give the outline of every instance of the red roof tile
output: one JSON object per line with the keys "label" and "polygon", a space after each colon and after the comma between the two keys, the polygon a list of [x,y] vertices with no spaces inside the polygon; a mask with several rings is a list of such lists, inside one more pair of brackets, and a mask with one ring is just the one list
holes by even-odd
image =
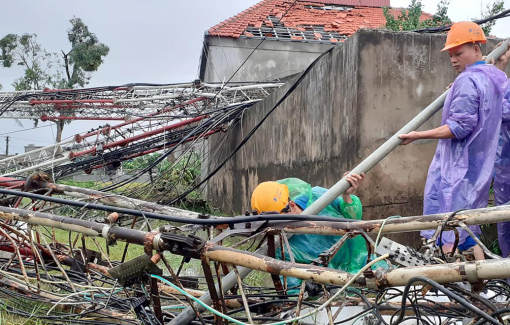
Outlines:
{"label": "red roof tile", "polygon": [[377,7],[382,7],[386,6],[389,7],[390,5],[390,0],[307,0],[307,2],[313,2],[325,4],[330,5],[341,5],[356,6]]}
{"label": "red roof tile", "polygon": [[[249,27],[261,28],[263,24],[272,27],[273,23],[269,20],[269,16],[280,18],[286,13],[281,22],[285,27],[292,28],[302,31],[304,25],[323,26],[326,32],[336,32],[342,35],[349,36],[355,33],[359,29],[364,27],[369,28],[378,28],[382,26],[386,23],[382,8],[378,4],[388,5],[390,0],[353,0],[357,5],[345,11],[315,9],[304,7],[309,5],[318,6],[322,4],[348,5],[351,0],[306,0],[298,1],[288,12],[287,11],[294,1],[292,0],[264,0],[233,17],[226,20],[208,30],[209,35],[231,37],[236,38],[242,35],[248,36],[250,33],[246,34],[245,30]],[[433,18],[432,15],[424,12],[420,18],[422,20]],[[396,17],[400,14],[401,10],[392,8],[390,11]],[[317,32],[314,35],[317,40]],[[326,41],[332,41],[328,39],[322,39]],[[366,6],[359,6],[360,3]]]}

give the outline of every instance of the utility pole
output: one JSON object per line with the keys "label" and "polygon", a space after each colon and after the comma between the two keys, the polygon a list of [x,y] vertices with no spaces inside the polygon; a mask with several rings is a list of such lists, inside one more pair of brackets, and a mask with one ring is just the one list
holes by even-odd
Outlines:
{"label": "utility pole", "polygon": [[8,136],[6,136],[6,149],[5,151],[7,157],[9,154],[9,141],[10,137]]}

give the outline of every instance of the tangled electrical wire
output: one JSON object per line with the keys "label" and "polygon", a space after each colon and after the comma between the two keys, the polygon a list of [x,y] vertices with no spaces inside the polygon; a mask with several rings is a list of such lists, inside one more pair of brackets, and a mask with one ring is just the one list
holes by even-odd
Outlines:
{"label": "tangled electrical wire", "polygon": [[[0,222],[0,250],[12,255],[0,257],[0,297],[5,312],[27,318],[36,317],[49,323],[110,324],[121,322],[127,324],[166,324],[178,319],[182,312],[194,305],[210,286],[211,281],[221,283],[225,265],[217,262],[201,263],[199,259],[175,259],[176,255],[158,252],[167,270],[158,274],[158,269],[150,268],[126,282],[115,275],[119,268],[129,270],[140,261],[138,254],[145,255],[143,246],[125,244],[123,249],[114,249],[121,237],[109,238],[102,244],[92,237],[84,236],[78,231],[64,232],[51,228],[51,223],[37,221],[38,226],[31,226],[11,220]],[[270,287],[252,279],[239,279],[239,285],[218,297],[220,305],[196,313],[194,323],[211,324],[221,319],[241,325],[252,323],[267,324],[289,324],[297,321],[301,324],[313,324],[328,311],[335,324],[355,324],[359,322],[394,325],[409,321],[425,324],[445,324],[472,318],[479,324],[487,323],[502,324],[508,312],[507,306],[510,300],[510,285],[504,280],[491,280],[475,291],[462,284],[449,283],[443,286],[425,277],[414,277],[403,287],[367,288],[350,286],[374,264],[390,256],[385,255],[368,263],[343,286],[334,285],[295,287]],[[19,208],[39,210],[30,214],[41,219],[44,210],[68,216],[67,218],[53,216],[63,225],[72,217],[76,225],[86,225],[87,220],[106,223],[100,209],[118,214],[118,220],[106,228],[159,229],[163,233],[170,232],[172,238],[179,235],[209,237],[222,234],[210,226],[226,224],[237,225],[255,222],[275,220],[326,220],[346,223],[354,220],[312,216],[274,215],[248,216],[223,219],[197,219],[194,226],[186,225],[189,220],[169,216],[165,220],[185,224],[185,226],[158,225],[158,215],[151,212],[114,208],[104,209],[93,203],[74,201],[32,193],[1,190],[6,196],[29,197],[31,201],[21,201]],[[263,229],[240,241],[232,239],[225,241],[224,245],[242,249],[249,253],[261,246],[267,240]],[[213,274],[201,273],[207,263]],[[136,215],[139,220],[125,219],[125,215]],[[3,219],[10,209],[0,208]],[[450,222],[455,216],[449,215],[443,224]],[[136,205],[142,208],[140,201],[134,201]],[[303,299],[307,294],[311,299]],[[111,194],[104,193],[105,198]]]}
{"label": "tangled electrical wire", "polygon": [[[508,17],[510,17],[510,9],[501,12],[497,14],[483,19],[475,20],[473,22],[480,25],[500,19]],[[428,28],[413,30],[413,32],[422,33],[436,33],[445,32],[450,30],[452,25],[449,25],[445,26],[441,26]]]}

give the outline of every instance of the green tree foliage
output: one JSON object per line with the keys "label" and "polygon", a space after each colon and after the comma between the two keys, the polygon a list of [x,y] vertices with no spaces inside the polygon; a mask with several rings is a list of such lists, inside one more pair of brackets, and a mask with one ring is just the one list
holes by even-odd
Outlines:
{"label": "green tree foliage", "polygon": [[[441,0],[437,6],[437,10],[432,19],[429,19],[420,21],[419,19],[422,14],[422,10],[423,6],[420,0],[412,0],[408,8],[403,8],[398,16],[396,17],[392,14],[389,7],[384,7],[383,11],[386,21],[385,28],[392,30],[399,31],[415,30],[417,29],[435,27],[450,25],[452,22],[447,13],[449,8],[450,0]],[[493,2],[484,3],[484,1],[481,2],[481,18],[475,18],[472,20],[484,19],[500,13],[504,10],[504,0],[496,0]],[[481,25],[486,35],[489,35],[496,21],[494,20]]]}
{"label": "green tree foliage", "polygon": [[[25,34],[21,35],[9,34],[0,39],[0,62],[3,67],[21,66],[24,70],[23,76],[15,80],[12,85],[17,90],[24,90],[41,89],[47,87],[63,89],[69,89],[77,87],[84,87],[89,81],[93,72],[97,70],[103,62],[103,58],[108,55],[109,47],[99,41],[96,35],[92,33],[80,18],[70,19],[71,28],[67,30],[71,49],[62,52],[61,57],[55,53],[49,53],[38,43],[36,34]],[[56,142],[60,142],[65,123],[70,123],[70,120],[58,120],[53,122],[57,125]]]}
{"label": "green tree foliage", "polygon": [[71,44],[71,48],[67,53],[62,50],[62,57],[64,62],[65,74],[66,78],[61,80],[61,84],[62,88],[73,88],[77,85],[82,87],[87,84],[91,77],[91,73],[97,70],[103,62],[103,57],[107,56],[109,52],[109,47],[99,41],[96,35],[88,30],[88,26],[84,24],[80,18],[74,18],[70,20],[72,26],[68,31],[68,39]]}
{"label": "green tree foliage", "polygon": [[[186,154],[178,160],[171,162],[167,159],[164,160],[156,166],[154,167],[153,171],[161,175],[158,185],[159,191],[165,191],[173,189],[176,191],[169,191],[175,196],[181,193],[177,191],[180,188],[187,188],[190,186],[195,185],[200,176],[202,159],[200,155],[194,151]],[[123,171],[137,171],[142,170],[152,165],[157,159],[161,157],[162,153],[153,153],[122,162]]]}
{"label": "green tree foliage", "polygon": [[[157,159],[161,157],[162,153],[154,153],[139,157],[126,161],[122,163],[123,169],[128,171],[133,170],[141,170],[146,168],[154,163]],[[167,169],[170,165],[169,160],[165,160],[156,166],[157,171],[161,171]]]}
{"label": "green tree foliage", "polygon": [[438,3],[437,8],[437,10],[432,19],[425,20],[421,22],[420,27],[421,28],[435,27],[444,26],[452,24],[452,22],[447,13],[449,8],[450,0],[442,0]]}
{"label": "green tree foliage", "polygon": [[55,54],[49,53],[41,47],[37,40],[37,34],[24,34],[20,36],[15,34],[9,34],[0,40],[0,49],[1,51],[0,58],[3,67],[21,66],[24,70],[23,76],[15,80],[13,85],[16,90],[21,90],[40,89],[46,87],[55,85],[55,77],[51,71],[56,65],[57,58]]}
{"label": "green tree foliage", "polygon": [[391,13],[389,7],[383,7],[383,11],[386,21],[385,28],[397,31],[403,31],[414,30],[424,28],[442,26],[452,23],[447,14],[449,4],[450,0],[441,0],[438,4],[436,14],[430,19],[420,21],[420,18],[423,12],[422,10],[423,6],[420,0],[412,0],[408,8],[403,8],[398,16],[396,17]]}
{"label": "green tree foliage", "polygon": [[[485,3],[485,7],[483,1],[481,4],[481,18],[479,19],[485,19],[489,17],[493,16],[501,12],[505,9],[504,6],[504,0],[495,0],[497,1]],[[491,21],[481,25],[482,28],[486,36],[490,35],[492,29],[496,22],[496,20],[492,20],[494,21]],[[477,20],[476,17],[475,20]]]}

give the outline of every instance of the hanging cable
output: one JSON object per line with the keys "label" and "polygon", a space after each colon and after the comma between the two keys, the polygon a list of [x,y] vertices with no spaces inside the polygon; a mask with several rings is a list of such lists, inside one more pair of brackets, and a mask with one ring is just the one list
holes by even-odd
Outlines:
{"label": "hanging cable", "polygon": [[174,204],[181,200],[196,189],[203,185],[221,169],[247,142],[266,120],[276,109],[297,87],[304,79],[315,65],[318,62],[327,54],[331,52],[333,49],[332,47],[324,52],[311,63],[301,74],[298,78],[287,91],[278,101],[264,116],[244,138],[228,156],[211,172],[199,183],[176,198],[169,202],[169,206],[170,205]]}

